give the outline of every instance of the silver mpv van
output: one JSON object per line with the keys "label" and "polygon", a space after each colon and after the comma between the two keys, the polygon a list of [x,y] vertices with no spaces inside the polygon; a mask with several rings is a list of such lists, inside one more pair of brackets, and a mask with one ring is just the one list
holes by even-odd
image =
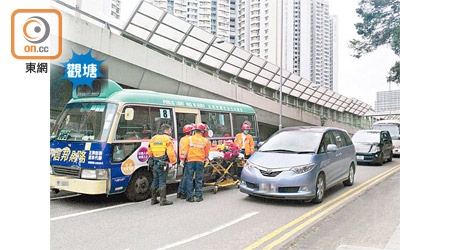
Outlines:
{"label": "silver mpv van", "polygon": [[242,171],[240,191],[250,195],[278,199],[288,199],[311,200],[316,203],[322,202],[326,189],[342,182],[347,186],[353,185],[356,165],[355,147],[346,131],[338,128],[320,127],[291,127],[280,130],[272,135],[247,161]]}

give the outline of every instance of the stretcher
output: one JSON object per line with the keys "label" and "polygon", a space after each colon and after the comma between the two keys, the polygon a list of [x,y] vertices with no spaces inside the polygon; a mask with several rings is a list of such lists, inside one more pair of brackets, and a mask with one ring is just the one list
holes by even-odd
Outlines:
{"label": "stretcher", "polygon": [[218,157],[211,160],[207,160],[205,163],[204,168],[212,167],[212,171],[211,175],[215,177],[212,179],[216,181],[210,182],[205,182],[204,185],[207,186],[214,186],[213,191],[215,195],[220,187],[223,187],[235,185],[239,188],[240,186],[240,181],[237,175],[238,173],[237,168],[242,168],[245,163],[245,158],[238,158],[226,160],[222,157]]}

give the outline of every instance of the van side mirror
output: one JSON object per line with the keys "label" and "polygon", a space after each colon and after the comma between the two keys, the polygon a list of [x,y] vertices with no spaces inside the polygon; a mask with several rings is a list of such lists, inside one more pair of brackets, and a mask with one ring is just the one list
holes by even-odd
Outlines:
{"label": "van side mirror", "polygon": [[258,149],[259,148],[264,144],[264,141],[260,141],[257,145]]}
{"label": "van side mirror", "polygon": [[126,108],[125,111],[125,120],[130,121],[128,120],[133,120],[134,118],[134,109],[132,108]]}
{"label": "van side mirror", "polygon": [[327,152],[336,152],[338,149],[336,144],[328,144],[327,147]]}

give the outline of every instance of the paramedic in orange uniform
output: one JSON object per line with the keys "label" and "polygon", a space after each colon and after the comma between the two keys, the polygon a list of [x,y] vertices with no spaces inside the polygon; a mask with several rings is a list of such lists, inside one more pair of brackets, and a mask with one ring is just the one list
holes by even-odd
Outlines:
{"label": "paramedic in orange uniform", "polygon": [[[254,142],[253,138],[251,134],[249,134],[250,127],[248,124],[244,123],[241,128],[243,132],[237,134],[234,143],[238,146],[240,150],[244,155],[247,160],[254,152]],[[238,174],[238,178],[240,179],[242,168],[238,166],[237,170]]]}
{"label": "paramedic in orange uniform", "polygon": [[[179,143],[180,164],[184,169],[184,164],[181,164],[185,159],[187,152],[183,152],[183,149],[186,143],[188,143],[188,138],[193,135],[192,134],[194,129],[194,124],[188,124],[184,126],[182,130],[185,135],[186,136],[182,137]],[[184,170],[184,173],[179,185],[178,193],[177,194],[177,198],[186,199],[186,189],[185,184],[186,186],[185,180],[186,170]]]}
{"label": "paramedic in orange uniform", "polygon": [[[191,202],[200,202],[203,200],[202,195],[202,182],[204,163],[209,154],[210,147],[210,143],[208,139],[204,138],[203,135],[207,127],[204,123],[199,123],[194,126],[194,134],[190,136],[182,151],[187,155],[182,158],[186,160],[186,201]],[[196,176],[195,179],[195,197],[194,194],[194,189],[193,178],[194,172]],[[180,163],[184,165],[184,160]]]}
{"label": "paramedic in orange uniform", "polygon": [[[170,162],[173,167],[176,162],[176,155],[172,141],[171,134],[172,130],[170,125],[166,124],[163,124],[160,129],[160,133],[152,137],[149,143],[148,154],[152,161],[153,181],[151,187],[151,191],[152,199],[151,204],[154,205],[158,203],[162,206],[168,205],[172,205],[174,203],[166,200],[166,175],[169,170],[168,162]],[[161,190],[160,191],[160,202],[158,202],[157,197],[157,189]]]}
{"label": "paramedic in orange uniform", "polygon": [[234,142],[244,154],[246,159],[247,158],[248,158],[255,152],[254,147],[254,142],[253,138],[251,134],[249,134],[250,127],[249,125],[244,123],[241,128],[243,132],[237,134]]}

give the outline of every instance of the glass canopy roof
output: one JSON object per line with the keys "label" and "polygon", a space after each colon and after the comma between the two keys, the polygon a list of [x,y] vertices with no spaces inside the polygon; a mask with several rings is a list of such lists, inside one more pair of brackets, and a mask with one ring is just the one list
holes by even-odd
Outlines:
{"label": "glass canopy roof", "polygon": [[[279,67],[227,42],[221,40],[217,37],[144,1],[143,0],[132,14],[124,29],[128,33],[138,40],[177,55],[181,56],[235,76],[266,87],[278,91],[280,86]],[[326,107],[339,112],[348,112],[362,117],[372,106],[354,98],[348,98],[324,87],[318,86],[294,73],[284,70],[282,72],[283,78],[282,93]]]}

